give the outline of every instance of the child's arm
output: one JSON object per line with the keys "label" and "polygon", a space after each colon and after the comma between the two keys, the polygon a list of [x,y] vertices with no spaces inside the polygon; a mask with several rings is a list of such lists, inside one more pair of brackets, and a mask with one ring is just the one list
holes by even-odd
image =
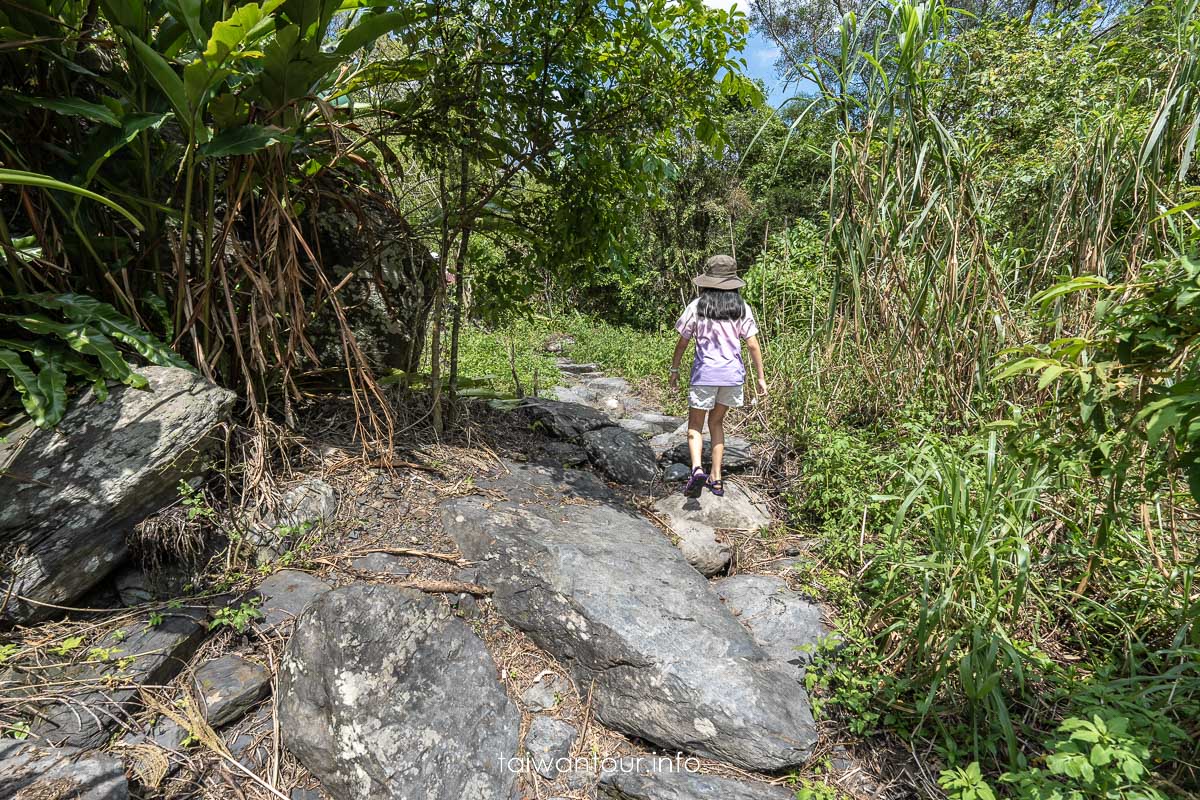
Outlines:
{"label": "child's arm", "polygon": [[669,385],[672,391],[678,389],[679,373],[679,369],[681,361],[690,340],[681,335],[678,339],[674,352],[669,377]]}
{"label": "child's arm", "polygon": [[759,396],[765,396],[767,393],[767,387],[765,376],[761,347],[756,336],[750,336],[745,340],[745,344],[750,353],[752,362],[757,376],[757,388]]}

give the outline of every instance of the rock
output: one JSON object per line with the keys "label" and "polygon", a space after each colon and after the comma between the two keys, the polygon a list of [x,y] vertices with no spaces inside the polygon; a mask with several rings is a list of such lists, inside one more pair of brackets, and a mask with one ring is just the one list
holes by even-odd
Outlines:
{"label": "rock", "polygon": [[587,463],[588,457],[587,451],[581,446],[573,443],[558,441],[547,441],[541,444],[536,460],[540,463],[558,467],[573,467],[582,465]]}
{"label": "rock", "polygon": [[[750,443],[742,437],[726,435],[725,446],[722,462],[722,473],[735,472],[755,465]],[[690,463],[690,455],[686,438],[686,422],[680,435],[683,440],[673,439],[676,443],[664,452],[662,458],[674,462]],[[706,435],[703,446],[702,463],[707,467],[712,461],[711,439]]]}
{"label": "rock", "polygon": [[555,673],[551,672],[545,672],[537,678],[533,684],[522,694],[522,701],[530,711],[538,712],[551,710],[558,706],[563,696],[569,689],[567,681]]}
{"label": "rock", "polygon": [[164,685],[184,668],[207,634],[207,611],[191,608],[162,612],[162,618],[141,617],[122,631],[115,631],[97,643],[96,649],[108,654],[108,659],[100,663],[68,664],[60,668],[60,679],[89,682],[110,680],[117,688],[82,692],[70,701],[46,707],[32,727],[33,732],[54,744],[89,749],[103,744],[117,724],[139,701],[137,685]]}
{"label": "rock", "polygon": [[376,552],[351,560],[351,568],[364,572],[382,574],[397,577],[407,577],[411,575],[411,570],[406,567],[402,557],[385,553]]}
{"label": "rock", "polygon": [[316,528],[332,524],[336,518],[338,506],[337,492],[333,487],[319,478],[307,478],[285,492],[274,511],[249,525],[246,536],[249,542],[267,550],[259,560],[265,561],[293,549],[307,533]]}
{"label": "rock", "polygon": [[209,725],[216,728],[241,717],[245,712],[269,693],[271,673],[267,668],[236,655],[226,655],[202,664],[195,670],[194,677],[196,688],[202,701],[201,708]]}
{"label": "rock", "polygon": [[652,437],[660,432],[659,428],[651,423],[631,417],[617,419],[617,425],[626,430],[641,437]]}
{"label": "rock", "polygon": [[617,767],[606,771],[601,775],[598,788],[600,797],[609,800],[792,800],[794,793],[780,787],[688,772],[684,765],[669,758],[655,759],[625,758],[618,762]]}
{"label": "rock", "polygon": [[573,746],[578,736],[578,731],[567,722],[546,716],[536,716],[531,723],[525,739],[525,749],[531,760],[535,771],[548,780],[555,780],[562,768],[566,767]]}
{"label": "rock", "polygon": [[771,518],[764,504],[737,483],[725,481],[725,495],[719,498],[706,489],[698,498],[687,498],[682,493],[676,492],[657,501],[654,506],[655,511],[665,518],[673,530],[680,531],[687,523],[700,523],[716,529],[741,530],[757,530],[770,526]]}
{"label": "rock", "polygon": [[275,629],[295,619],[316,599],[332,588],[327,582],[309,573],[296,570],[279,570],[268,577],[259,584],[254,592],[262,598],[257,610],[263,615],[257,624],[268,630]]}
{"label": "rock", "polygon": [[2,739],[0,743],[0,797],[19,800],[128,800],[128,788],[123,766],[119,760],[105,754],[93,754],[81,755],[78,751],[64,748],[45,748],[26,741]]}
{"label": "rock", "polygon": [[653,451],[636,435],[618,427],[609,427],[583,433],[580,439],[593,465],[613,481],[632,486],[645,486],[651,484],[657,476],[657,467]]}
{"label": "rock", "polygon": [[674,463],[668,465],[664,471],[664,480],[670,482],[679,482],[686,481],[691,472],[691,468],[685,464]]}
{"label": "rock", "polygon": [[713,528],[703,523],[689,521],[672,528],[673,532],[678,538],[677,545],[687,561],[691,565],[703,575],[711,576],[723,571],[727,568],[732,558],[732,550],[727,539]]}
{"label": "rock", "polygon": [[482,641],[440,602],[417,591],[386,585],[353,584],[322,595],[302,616],[289,643],[281,669],[279,720],[285,744],[336,800],[371,797],[413,800],[510,800],[517,773],[509,771],[508,762],[517,752],[520,716],[497,679],[496,666]]}
{"label": "rock", "polygon": [[562,372],[572,374],[591,373],[599,371],[599,366],[592,363],[581,364],[567,361],[560,361],[557,366]]}
{"label": "rock", "polygon": [[289,796],[290,800],[322,800],[323,796],[320,790],[296,788],[290,792]]}
{"label": "rock", "polygon": [[631,418],[648,424],[654,426],[656,434],[667,433],[673,431],[681,424],[686,424],[686,420],[679,417],[665,415],[655,412],[645,411],[633,414]]}
{"label": "rock", "polygon": [[544,430],[552,436],[562,439],[572,439],[586,432],[613,425],[612,420],[600,411],[582,404],[537,398],[526,398],[516,409],[530,421],[531,427]]}
{"label": "rock", "polygon": [[[454,596],[452,603],[459,617],[470,620],[479,618],[481,614],[478,600],[475,596],[468,593],[461,593]],[[451,576],[454,581],[473,584],[478,582],[478,571],[473,569],[460,569]]]}
{"label": "rock", "polygon": [[113,579],[114,585],[122,604],[126,606],[133,606],[151,602],[155,599],[155,594],[149,586],[149,581],[141,568],[131,564],[127,565],[118,570]]}
{"label": "rock", "polygon": [[[665,433],[656,435],[650,438],[647,443],[660,461],[664,460],[668,451],[674,447],[678,437],[670,433]],[[690,464],[690,455],[685,457],[684,461]]]}
{"label": "rock", "polygon": [[831,632],[823,622],[820,608],[791,590],[782,578],[770,576],[744,574],[726,578],[715,583],[713,588],[742,624],[746,626],[754,640],[776,661],[787,666],[796,679],[802,681],[805,669],[819,645]]}
{"label": "rock", "polygon": [[775,665],[723,605],[705,581],[659,531],[586,472],[507,463],[509,473],[476,484],[507,499],[474,496],[452,499],[442,505],[443,525],[494,592],[492,602],[502,616],[571,669],[576,686],[590,687],[596,718],[613,729],[654,742],[668,750],[684,750],[734,763],[747,769],[773,771],[803,764],[816,738],[806,693]]}
{"label": "rock", "polygon": [[595,401],[595,393],[588,390],[584,387],[576,385],[567,387],[556,387],[550,390],[547,396],[549,399],[560,402],[587,406],[591,403]]}
{"label": "rock", "polygon": [[0,619],[8,623],[25,623],[48,617],[54,609],[22,601],[18,595],[43,603],[70,605],[119,566],[128,554],[125,536],[132,526],[178,497],[178,483],[202,470],[201,454],[212,441],[208,434],[227,418],[236,396],[186,369],[153,366],[137,369],[149,381],[150,392],[115,386],[106,401],[99,402],[90,391],[76,402],[53,431],[22,427],[0,440],[0,545],[13,578],[11,586],[0,588],[0,594],[12,593]]}
{"label": "rock", "polygon": [[[563,353],[577,342],[572,336],[561,334],[555,334],[547,338],[544,347],[545,351],[551,353]],[[560,360],[560,367],[564,366]]]}
{"label": "rock", "polygon": [[585,384],[589,389],[610,394],[616,394],[629,395],[631,390],[629,383],[623,378],[611,376],[603,377],[586,380]]}
{"label": "rock", "polygon": [[227,735],[227,745],[232,757],[248,769],[256,772],[268,764],[272,755],[273,711],[268,704],[263,704],[258,711],[236,726],[237,730],[232,736]]}

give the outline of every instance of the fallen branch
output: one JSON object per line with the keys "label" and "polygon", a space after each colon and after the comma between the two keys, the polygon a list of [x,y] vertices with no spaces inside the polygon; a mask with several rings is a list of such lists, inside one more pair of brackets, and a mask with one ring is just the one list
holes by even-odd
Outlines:
{"label": "fallen branch", "polygon": [[351,558],[375,553],[379,553],[391,555],[412,557],[429,558],[459,565],[465,563],[461,555],[453,553],[445,553],[405,548],[373,548],[346,553],[346,556]]}
{"label": "fallen branch", "polygon": [[439,580],[411,579],[392,584],[397,586],[417,589],[424,592],[431,593],[470,594],[477,597],[487,597],[493,594],[492,589],[473,583],[466,582]]}

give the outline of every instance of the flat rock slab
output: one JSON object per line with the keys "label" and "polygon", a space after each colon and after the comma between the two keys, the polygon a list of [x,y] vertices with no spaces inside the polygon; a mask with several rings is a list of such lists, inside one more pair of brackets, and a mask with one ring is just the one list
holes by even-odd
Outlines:
{"label": "flat rock slab", "polygon": [[[755,463],[749,442],[740,436],[726,436],[724,453],[722,461],[722,473],[733,472],[751,467]],[[663,449],[661,458],[667,461],[690,464],[690,455],[686,437],[686,422],[683,430],[670,438],[671,444]],[[702,460],[706,468],[712,461],[711,438],[706,435],[704,440]],[[661,440],[665,445],[668,440]],[[681,442],[678,437],[684,437]]]}
{"label": "flat rock slab", "polygon": [[388,575],[395,577],[407,577],[411,575],[411,570],[405,565],[402,557],[390,554],[377,552],[358,557],[351,561],[351,568],[364,572]]}
{"label": "flat rock slab", "polygon": [[108,659],[102,662],[65,665],[61,670],[61,677],[68,680],[108,680],[114,688],[85,694],[74,698],[72,702],[50,705],[33,725],[33,732],[54,744],[87,749],[102,745],[125,714],[138,703],[138,685],[161,685],[167,683],[184,668],[207,634],[207,609],[182,609],[163,613],[161,621],[144,617],[136,620],[121,631],[112,633],[97,644],[96,648],[108,654]]}
{"label": "flat rock slab", "polygon": [[282,663],[278,710],[284,743],[337,800],[511,800],[517,774],[508,768],[518,749],[520,717],[497,678],[496,665],[481,640],[440,602],[414,590],[379,584],[353,584],[322,595],[299,619]]}
{"label": "flat rock slab", "polygon": [[493,604],[511,624],[529,633],[536,643],[571,668],[577,686],[590,687],[596,715],[605,725],[674,750],[685,750],[760,771],[784,769],[804,763],[816,738],[807,696],[801,687],[774,664],[663,534],[637,513],[621,505],[613,493],[590,473],[507,463],[508,474],[478,480],[480,486],[508,498],[500,501],[477,496],[454,499],[442,505],[443,523],[466,557],[478,563],[481,579],[494,590]]}
{"label": "flat rock slab", "polygon": [[669,759],[658,761],[652,758],[640,759],[629,758],[620,760],[616,768],[602,773],[598,787],[599,797],[605,800],[793,800],[796,794],[780,787],[692,773]]}
{"label": "flat rock slab", "polygon": [[43,619],[55,610],[25,602],[20,597],[51,604],[70,605],[120,565],[127,555],[126,531],[178,497],[178,483],[201,469],[200,454],[211,441],[211,430],[227,418],[236,396],[187,370],[168,367],[137,368],[149,383],[150,392],[123,386],[114,388],[105,402],[98,402],[90,391],[75,403],[54,430],[19,428],[0,443],[0,552],[5,552],[13,584],[1,588],[12,594],[0,615],[0,622],[19,623]]}
{"label": "flat rock slab", "polygon": [[724,485],[724,496],[718,497],[705,489],[698,498],[687,498],[679,491],[661,499],[654,504],[655,511],[663,517],[674,530],[682,530],[686,524],[699,523],[716,529],[733,530],[757,530],[770,526],[771,520],[765,503],[735,482],[726,481]]}
{"label": "flat rock slab", "polygon": [[820,608],[791,590],[782,578],[770,576],[745,574],[730,577],[716,582],[713,587],[729,609],[750,632],[755,641],[776,661],[785,665],[799,681],[803,679],[805,670],[823,640],[830,636],[831,632],[823,622]]}
{"label": "flat rock slab", "polygon": [[255,592],[261,599],[258,609],[262,616],[257,625],[270,630],[274,630],[291,622],[319,597],[331,589],[330,584],[314,575],[298,570],[279,570],[268,577],[259,584]]}
{"label": "flat rock slab", "polygon": [[527,397],[516,409],[528,419],[531,427],[544,429],[549,435],[562,439],[572,439],[586,432],[613,425],[613,421],[608,415],[589,406],[578,403]]}
{"label": "flat rock slab", "polygon": [[269,693],[271,673],[267,668],[236,655],[230,654],[201,664],[194,672],[194,681],[201,700],[201,707],[207,722],[214,728],[222,726],[237,719]]}
{"label": "flat rock slab", "polygon": [[605,427],[582,434],[580,440],[594,466],[615,482],[633,486],[647,486],[655,480],[658,470],[654,453],[636,434],[619,427]]}
{"label": "flat rock slab", "polygon": [[82,754],[72,749],[42,747],[29,742],[4,739],[0,741],[0,797],[27,800],[127,800],[129,794],[123,766],[119,760],[103,754]]}

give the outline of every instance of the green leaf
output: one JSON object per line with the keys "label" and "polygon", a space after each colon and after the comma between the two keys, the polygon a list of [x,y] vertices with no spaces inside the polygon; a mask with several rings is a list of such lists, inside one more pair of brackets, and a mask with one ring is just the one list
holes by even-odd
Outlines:
{"label": "green leaf", "polygon": [[16,96],[19,102],[70,116],[76,116],[115,127],[120,127],[120,121],[113,111],[105,106],[76,98],[68,98],[60,99],[20,96]]}
{"label": "green leaf", "polygon": [[199,148],[199,155],[209,158],[249,154],[278,143],[293,143],[297,140],[295,136],[286,133],[278,127],[247,124],[224,131]]}
{"label": "green leaf", "polygon": [[167,98],[176,114],[177,121],[186,133],[191,133],[194,121],[192,110],[187,100],[187,96],[182,78],[160,54],[131,32],[126,32],[135,54],[154,82]]}
{"label": "green leaf", "polygon": [[343,34],[335,51],[338,55],[347,56],[372,43],[382,36],[411,26],[420,15],[411,10],[369,14],[363,17],[360,22]]}
{"label": "green leaf", "polygon": [[58,419],[53,416],[53,401],[45,396],[37,375],[25,364],[18,353],[5,348],[0,348],[0,369],[8,373],[9,377],[20,396],[24,408],[37,426],[45,428],[56,424]]}
{"label": "green leaf", "polygon": [[132,213],[113,201],[87,189],[60,181],[45,175],[17,170],[6,169],[0,168],[0,184],[23,185],[68,192],[99,202],[113,209],[125,217],[140,230],[144,227]]}

